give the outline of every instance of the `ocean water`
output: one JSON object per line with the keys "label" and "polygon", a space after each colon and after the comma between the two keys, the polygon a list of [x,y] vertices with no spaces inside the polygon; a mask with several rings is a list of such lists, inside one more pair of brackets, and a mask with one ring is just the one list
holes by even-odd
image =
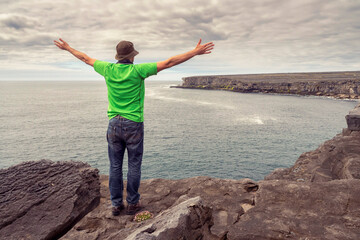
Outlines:
{"label": "ocean water", "polygon": [[[250,178],[257,180],[262,179],[275,168],[292,166],[302,152],[314,150],[323,142],[330,139],[346,127],[345,116],[357,103],[356,101],[338,100],[320,97],[309,97],[257,94],[245,94],[222,91],[214,91],[170,88],[171,85],[177,85],[181,82],[168,82],[146,81],[145,115],[145,150],[143,160],[142,179],[155,178],[177,179],[202,175],[229,179]],[[47,82],[0,82],[0,140],[0,168],[5,168],[21,162],[42,159],[84,161],[99,169],[102,174],[108,174],[109,163],[107,156],[106,132],[108,120],[106,115],[107,103],[107,95],[105,83],[101,81]],[[125,156],[124,167],[126,177],[127,157]]]}

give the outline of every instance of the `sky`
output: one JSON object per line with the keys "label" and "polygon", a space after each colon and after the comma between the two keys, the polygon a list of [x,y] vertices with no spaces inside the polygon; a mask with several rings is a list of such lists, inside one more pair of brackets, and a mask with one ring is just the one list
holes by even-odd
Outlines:
{"label": "sky", "polygon": [[53,45],[53,40],[61,37],[74,48],[85,53],[93,58],[114,63],[115,47],[120,40],[131,40],[140,54],[136,56],[135,63],[156,62],[193,49],[200,38],[205,42],[213,41],[216,47],[210,55],[197,56],[183,64],[163,71],[156,76],[152,76],[150,80],[180,80],[185,76],[261,73],[330,71],[360,71],[360,0],[218,0],[154,0],[150,1],[130,0],[125,1],[107,0],[77,0],[61,1],[39,0],[0,0],[0,80],[102,80],[102,76],[98,75],[91,67],[81,62],[65,51],[59,49]]}

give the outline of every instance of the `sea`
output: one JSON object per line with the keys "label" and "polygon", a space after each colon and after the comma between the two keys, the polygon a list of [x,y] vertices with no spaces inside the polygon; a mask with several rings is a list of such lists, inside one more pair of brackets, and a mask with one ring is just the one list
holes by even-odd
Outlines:
{"label": "sea", "polygon": [[[226,91],[171,88],[182,83],[178,81],[150,81],[146,81],[145,111],[145,139],[142,169],[142,179],[156,178],[177,179],[199,176],[207,176],[230,179],[250,178],[257,181],[262,179],[276,168],[291,167],[302,153],[314,150],[325,141],[332,138],[346,127],[345,115],[358,104],[358,101],[340,100],[325,97],[238,93]],[[6,168],[22,162],[49,159],[55,161],[81,161],[89,163],[93,167],[98,168],[101,174],[108,174],[109,164],[107,153],[106,133],[108,121],[107,114],[107,91],[105,83],[100,81],[0,81],[0,168]],[[124,167],[124,177],[127,171],[127,157],[125,154]]]}

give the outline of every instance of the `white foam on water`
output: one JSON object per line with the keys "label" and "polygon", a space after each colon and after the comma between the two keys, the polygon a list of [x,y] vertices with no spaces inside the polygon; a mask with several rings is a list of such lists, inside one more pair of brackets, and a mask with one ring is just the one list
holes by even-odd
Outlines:
{"label": "white foam on water", "polygon": [[172,97],[168,97],[161,95],[157,94],[153,94],[155,95],[148,96],[154,99],[169,101],[178,102],[188,102],[188,100],[187,99],[177,98]]}
{"label": "white foam on water", "polygon": [[254,125],[263,125],[267,122],[272,121],[277,121],[277,119],[273,117],[268,117],[252,116],[249,116],[245,117],[237,118],[236,121],[243,124]]}
{"label": "white foam on water", "polygon": [[256,117],[252,119],[256,124],[263,125],[264,124],[263,120],[259,117]]}
{"label": "white foam on water", "polygon": [[[216,103],[205,101],[194,100],[192,99],[180,98],[165,96],[158,91],[157,91],[153,89],[150,89],[145,92],[146,97],[148,97],[154,99],[162,100],[167,101],[180,102],[189,104],[194,105],[201,105],[206,106],[219,108],[232,110],[236,108],[234,106],[224,105]],[[163,88],[169,88],[168,86],[164,86]]]}
{"label": "white foam on water", "polygon": [[166,85],[161,85],[160,87],[164,89],[170,89],[171,86],[175,86],[173,84],[170,84]]}
{"label": "white foam on water", "polygon": [[198,104],[201,105],[212,105],[212,103],[203,101],[194,101]]}
{"label": "white foam on water", "polygon": [[230,106],[228,105],[215,103],[211,102],[201,101],[189,101],[192,102],[195,104],[199,105],[203,105],[213,107],[225,109],[232,110],[236,109],[235,108],[234,106]]}

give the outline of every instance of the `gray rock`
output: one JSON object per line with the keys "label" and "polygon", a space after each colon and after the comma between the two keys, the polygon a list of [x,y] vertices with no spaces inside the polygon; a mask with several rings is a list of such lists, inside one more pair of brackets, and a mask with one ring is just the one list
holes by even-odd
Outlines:
{"label": "gray rock", "polygon": [[[69,232],[61,239],[203,239],[214,240],[226,239],[230,240],[241,239],[342,239],[356,239],[360,234],[360,179],[350,179],[334,180],[326,182],[303,182],[284,180],[269,180],[256,183],[249,180],[230,180],[201,177],[189,178],[191,179],[173,180],[155,179],[143,181],[141,192],[148,196],[142,200],[146,210],[155,213],[155,219],[139,223],[133,222],[131,217],[122,214],[118,217],[112,217],[109,209],[105,207],[109,200],[107,196],[99,207],[85,217]],[[170,193],[163,192],[166,196],[162,195],[150,197],[154,190],[163,187],[170,188]],[[249,191],[248,185],[255,185],[257,186]],[[193,234],[187,236],[185,232],[192,232]],[[106,182],[104,181],[101,186],[106,187]],[[188,205],[197,206],[189,209]],[[106,181],[106,176],[101,177]]]}
{"label": "gray rock", "polygon": [[[235,180],[219,179],[207,177],[195,177],[191,178],[178,180],[157,179],[143,180],[140,187],[141,202],[145,209],[154,214],[155,218],[163,212],[170,208],[175,207],[183,202],[193,198],[200,197],[204,209],[211,209],[212,217],[212,221],[208,223],[208,233],[202,228],[201,236],[205,239],[220,239],[224,238],[231,227],[244,213],[254,207],[254,201],[256,192],[259,187],[257,183],[249,179]],[[140,223],[132,221],[133,216],[128,216],[123,213],[117,217],[112,216],[109,208],[110,204],[108,185],[108,176],[100,175],[101,183],[101,203],[96,209],[87,215],[66,234],[62,239],[76,239],[80,240],[84,239],[124,239],[138,229],[147,224],[147,221]],[[205,214],[209,214],[205,211],[199,211]],[[208,219],[207,215],[203,218]]]}
{"label": "gray rock", "polygon": [[360,131],[356,131],[344,130],[343,133],[339,134],[332,139],[324,143],[317,149],[311,152],[303,153],[292,167],[285,169],[277,169],[267,176],[266,175],[265,180],[288,180],[302,182],[304,181],[309,182],[321,182],[339,179],[360,179]]}
{"label": "gray rock", "polygon": [[[360,233],[360,179],[350,179],[334,180],[326,182],[304,182],[284,180],[269,180],[256,183],[248,179],[238,180],[217,179],[205,177],[198,177],[187,179],[175,180],[155,179],[143,181],[141,189],[145,209],[155,214],[155,219],[139,223],[133,222],[131,217],[122,214],[118,217],[112,217],[110,211],[106,206],[109,202],[107,188],[106,176],[101,176],[103,192],[102,204],[92,212],[84,217],[72,230],[61,239],[207,239],[211,240],[229,239],[303,239],[357,239]],[[200,196],[202,204],[195,204],[197,210],[193,213],[186,207],[195,199],[200,199],[195,196]],[[155,189],[165,187],[171,191],[159,191],[160,195],[154,196]],[[186,231],[194,231],[194,235],[186,235]],[[188,218],[190,212],[194,216]],[[192,222],[196,227],[190,227]]]}
{"label": "gray rock", "polygon": [[259,190],[256,194],[255,203],[254,207],[240,217],[239,221],[232,226],[227,234],[227,239],[231,240],[240,239],[304,239],[352,240],[359,239],[360,235],[360,179],[344,179],[326,182],[304,183],[283,180],[261,181]]}
{"label": "gray rock", "polygon": [[[204,232],[208,232],[211,219],[211,211],[208,207],[204,207],[201,202],[200,197],[194,197],[170,208],[162,212],[154,219],[149,223],[139,228],[129,235],[125,240],[138,240],[142,239],[147,240],[165,240],[174,239],[174,235],[178,239],[198,239],[203,238]],[[117,240],[121,237],[121,233],[116,233],[110,237]]]}
{"label": "gray rock", "polygon": [[58,238],[70,229],[78,221],[86,214],[92,210],[98,205],[100,194],[99,179],[98,170],[92,168],[87,164],[79,162],[53,162],[45,160],[34,162],[27,162],[5,169],[0,170],[1,185],[0,188],[0,239],[51,239]]}
{"label": "gray rock", "polygon": [[348,127],[349,130],[354,131],[360,131],[360,103],[356,108],[350,111],[348,115],[346,115],[346,119]]}

